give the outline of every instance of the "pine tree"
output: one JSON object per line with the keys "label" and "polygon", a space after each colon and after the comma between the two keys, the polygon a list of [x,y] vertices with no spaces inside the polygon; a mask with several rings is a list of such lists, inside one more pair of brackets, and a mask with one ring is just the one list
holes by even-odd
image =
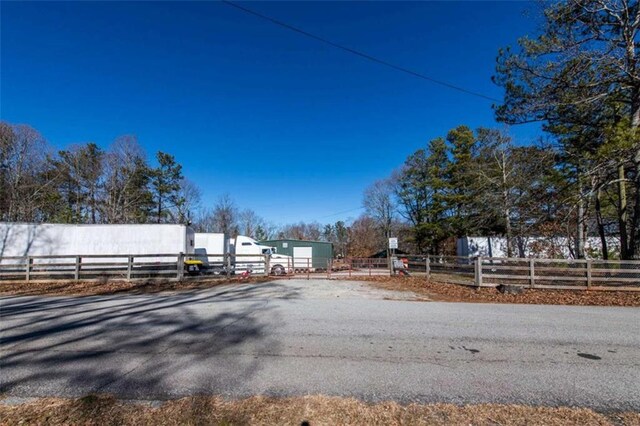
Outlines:
{"label": "pine tree", "polygon": [[155,221],[159,224],[168,220],[171,209],[182,203],[179,193],[180,189],[180,183],[183,178],[182,173],[182,166],[176,162],[174,156],[162,152],[158,152],[156,157],[158,163],[158,167],[152,170],[150,182],[154,206]]}
{"label": "pine tree", "polygon": [[428,251],[438,254],[441,250],[441,244],[444,239],[451,235],[451,208],[449,202],[451,190],[448,175],[451,166],[445,140],[440,137],[429,142],[427,150],[421,149],[409,156],[396,178],[396,195],[401,206],[401,213],[413,226],[414,233],[413,241],[420,252]]}

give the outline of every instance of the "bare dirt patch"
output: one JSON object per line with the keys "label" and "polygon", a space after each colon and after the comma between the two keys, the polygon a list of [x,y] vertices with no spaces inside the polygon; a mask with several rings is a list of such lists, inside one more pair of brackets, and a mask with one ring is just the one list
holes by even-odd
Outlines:
{"label": "bare dirt patch", "polygon": [[428,282],[422,277],[358,277],[353,279],[365,282],[374,287],[388,290],[403,291],[408,291],[425,296],[435,301],[503,303],[532,304],[569,305],[629,306],[634,307],[640,306],[640,292],[604,291],[525,289],[522,294],[503,294],[494,288],[478,288],[460,285],[434,282]]}
{"label": "bare dirt patch", "polygon": [[601,414],[585,408],[559,408],[488,404],[460,406],[450,404],[402,405],[392,402],[370,404],[351,398],[312,396],[292,398],[270,398],[258,396],[240,400],[228,400],[218,397],[192,397],[164,402],[160,406],[138,403],[127,403],[105,395],[92,395],[78,399],[63,399],[55,398],[41,399],[17,405],[0,404],[0,423],[8,425],[20,424],[146,425],[210,424],[227,425],[326,425],[330,424],[389,425],[446,425],[453,424],[478,425],[640,425],[640,413],[615,413]]}
{"label": "bare dirt patch", "polygon": [[271,281],[271,277],[256,277],[244,278],[238,277],[228,278],[208,278],[186,279],[181,281],[161,279],[135,280],[130,281],[124,280],[102,280],[80,281],[67,280],[53,281],[32,281],[28,282],[22,281],[0,282],[0,295],[26,296],[45,295],[57,296],[62,295],[103,295],[123,293],[137,294],[154,293],[168,291],[175,291],[205,289],[227,284],[234,284],[259,283]]}

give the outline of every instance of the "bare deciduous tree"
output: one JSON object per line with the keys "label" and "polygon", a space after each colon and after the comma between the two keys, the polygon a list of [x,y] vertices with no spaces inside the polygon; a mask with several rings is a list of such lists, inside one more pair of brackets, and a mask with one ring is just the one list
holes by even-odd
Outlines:
{"label": "bare deciduous tree", "polygon": [[505,131],[481,128],[477,131],[480,148],[471,174],[474,178],[476,211],[479,211],[475,218],[477,228],[500,230],[507,240],[507,257],[514,256],[515,236],[523,237],[534,231],[544,218],[539,209],[541,188],[546,184],[545,179],[554,164],[553,151],[535,147],[517,147],[513,145],[511,139]]}
{"label": "bare deciduous tree", "polygon": [[250,209],[243,209],[238,215],[238,219],[240,231],[241,234],[247,236],[258,239],[256,235],[258,230],[264,231],[264,222],[262,218],[258,216],[256,212]]}
{"label": "bare deciduous tree", "polygon": [[391,178],[380,180],[375,182],[365,190],[363,204],[368,215],[375,220],[377,226],[380,231],[383,238],[387,239],[392,237],[392,226],[396,217],[396,206],[393,199],[394,187]]}
{"label": "bare deciduous tree", "polygon": [[279,238],[293,239],[313,241],[321,240],[323,236],[323,227],[320,223],[316,222],[307,223],[303,222],[298,222],[300,223],[288,224],[283,226],[278,233]]}
{"label": "bare deciduous tree", "polygon": [[186,178],[183,178],[180,182],[180,186],[178,192],[178,200],[172,212],[173,219],[177,223],[190,225],[193,221],[195,212],[199,209],[201,201],[201,192],[198,186],[193,182]]}
{"label": "bare deciduous tree", "polygon": [[373,255],[385,246],[383,238],[379,231],[379,222],[375,219],[366,215],[362,215],[355,220],[348,228],[348,239],[347,254],[352,257],[367,257]]}
{"label": "bare deciduous tree", "polygon": [[106,153],[104,162],[105,182],[105,194],[103,206],[103,221],[107,223],[142,223],[147,220],[151,206],[151,194],[147,187],[149,180],[149,170],[146,164],[146,155],[135,137],[127,135],[117,138]]}
{"label": "bare deciduous tree", "polygon": [[238,210],[233,200],[229,194],[222,194],[218,199],[212,210],[208,209],[202,210],[197,220],[194,225],[197,231],[204,232],[210,232],[223,233],[231,237],[238,235],[239,231],[238,220]]}
{"label": "bare deciduous tree", "polygon": [[24,125],[12,125],[0,121],[0,219],[10,221],[30,221],[39,220],[38,211],[42,201],[42,195],[51,182],[42,180],[41,173],[45,168],[47,154],[50,150],[44,138],[32,127]]}

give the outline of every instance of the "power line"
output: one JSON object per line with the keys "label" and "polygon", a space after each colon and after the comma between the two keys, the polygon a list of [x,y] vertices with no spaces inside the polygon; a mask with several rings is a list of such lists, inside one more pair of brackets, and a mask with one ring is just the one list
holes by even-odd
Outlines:
{"label": "power line", "polygon": [[363,209],[365,207],[356,207],[358,208],[354,208],[342,211],[324,216],[319,217],[318,219],[322,219],[330,217],[335,216],[342,214],[359,210]]}
{"label": "power line", "polygon": [[458,91],[490,101],[501,102],[500,100],[444,81],[433,78],[423,74],[391,63],[354,49],[341,45],[288,24],[248,8],[227,0],[221,0],[221,2],[244,12],[255,16],[292,31],[316,40],[368,60],[408,74],[431,82]]}

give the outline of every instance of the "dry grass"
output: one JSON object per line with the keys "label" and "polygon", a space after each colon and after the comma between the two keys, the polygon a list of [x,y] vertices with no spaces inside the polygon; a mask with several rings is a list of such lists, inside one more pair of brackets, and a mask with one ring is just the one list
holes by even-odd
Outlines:
{"label": "dry grass", "polygon": [[306,422],[311,425],[523,425],[640,425],[640,415],[636,413],[601,414],[585,408],[558,408],[487,404],[462,406],[447,404],[421,405],[417,404],[401,405],[394,402],[368,404],[352,398],[317,396],[278,399],[259,396],[241,400],[228,400],[218,397],[192,397],[168,401],[157,407],[122,402],[112,397],[91,395],[80,399],[42,399],[18,405],[0,405],[0,424],[32,424],[51,425],[74,424],[97,425],[170,425],[186,424],[239,425],[300,425]]}
{"label": "dry grass", "polygon": [[[628,306],[640,306],[640,292],[634,292],[525,289],[524,293],[519,295],[502,294],[493,288],[480,288],[451,284],[428,282],[422,277],[357,276],[359,277],[341,278],[367,282],[374,287],[397,291],[409,291],[425,296],[427,300],[462,302],[574,305]],[[218,286],[228,284],[263,283],[276,279],[278,277],[252,277],[245,279],[240,277],[226,278],[199,278],[180,281],[161,279],[137,280],[130,281],[122,280],[100,280],[84,281],[62,280],[25,282],[21,281],[0,281],[0,295],[26,296],[31,295],[103,295],[123,293],[139,294],[212,288]]]}
{"label": "dry grass", "polygon": [[102,295],[122,293],[137,294],[212,288],[220,285],[229,284],[260,283],[273,280],[269,277],[252,277],[245,279],[238,276],[228,279],[224,277],[188,279],[182,281],[161,279],[134,280],[130,281],[124,280],[100,280],[76,281],[70,280],[32,281],[28,282],[22,281],[0,281],[0,295],[13,295],[17,296],[38,295]]}
{"label": "dry grass", "polygon": [[640,306],[640,292],[567,290],[527,289],[521,295],[503,294],[493,288],[478,288],[460,285],[431,282],[427,282],[424,277],[380,277],[358,277],[353,279],[360,281],[364,281],[377,288],[399,291],[411,291],[417,294],[426,296],[432,300],[459,302],[512,303],[523,304],[581,305],[619,306]]}

